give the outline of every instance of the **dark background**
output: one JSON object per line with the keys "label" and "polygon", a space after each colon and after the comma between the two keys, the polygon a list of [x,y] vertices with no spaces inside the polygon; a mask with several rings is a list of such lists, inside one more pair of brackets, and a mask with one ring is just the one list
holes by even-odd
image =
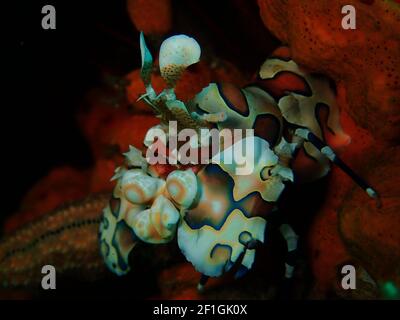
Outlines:
{"label": "dark background", "polygon": [[[82,168],[90,166],[91,158],[88,146],[77,126],[76,114],[89,88],[107,85],[104,76],[105,71],[121,76],[138,67],[140,62],[138,39],[139,34],[129,19],[125,0],[102,1],[57,1],[17,0],[3,7],[2,17],[6,24],[3,30],[10,43],[5,50],[11,48],[10,56],[3,60],[9,75],[2,74],[7,83],[3,90],[7,99],[3,100],[1,135],[2,139],[3,183],[6,187],[5,200],[0,216],[0,225],[7,215],[18,210],[21,198],[37,180],[44,176],[51,168],[64,164]],[[186,33],[197,38],[205,54],[215,55],[236,64],[244,73],[254,73],[269,53],[277,46],[278,42],[263,26],[255,0],[242,0],[194,1],[174,0],[173,5],[173,33]],[[42,30],[41,25],[42,16],[41,9],[46,3],[56,7],[56,30]]]}

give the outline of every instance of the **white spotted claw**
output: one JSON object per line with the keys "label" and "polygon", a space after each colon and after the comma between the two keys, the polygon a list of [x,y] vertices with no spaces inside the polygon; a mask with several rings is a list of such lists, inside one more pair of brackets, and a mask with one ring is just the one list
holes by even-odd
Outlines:
{"label": "white spotted claw", "polygon": [[159,62],[161,75],[166,82],[169,88],[173,88],[185,69],[189,66],[198,62],[201,54],[201,49],[197,41],[194,39],[185,35],[176,35],[167,39],[162,43],[159,54]]}

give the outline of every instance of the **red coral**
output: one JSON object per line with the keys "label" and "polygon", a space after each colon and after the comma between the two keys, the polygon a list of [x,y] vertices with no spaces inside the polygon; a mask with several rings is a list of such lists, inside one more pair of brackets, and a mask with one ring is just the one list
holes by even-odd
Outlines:
{"label": "red coral", "polygon": [[64,203],[82,198],[88,194],[88,181],[89,173],[85,171],[80,171],[70,167],[60,167],[53,170],[45,177],[38,181],[26,195],[22,201],[20,212],[12,216],[5,222],[4,229],[5,233],[10,233],[22,225],[34,220],[46,213],[53,210]]}
{"label": "red coral", "polygon": [[167,33],[171,28],[172,22],[171,0],[127,0],[127,9],[130,17],[137,30],[142,31],[146,34],[151,34],[162,35]]}
{"label": "red coral", "polygon": [[[351,115],[358,125],[371,131],[376,138],[393,145],[398,139],[400,132],[400,116],[398,110],[400,103],[400,10],[397,5],[388,1],[376,1],[367,6],[357,1],[338,0],[334,1],[302,0],[277,1],[269,0],[258,0],[261,15],[265,25],[283,42],[289,45],[293,57],[296,62],[307,67],[312,70],[329,76],[337,82],[343,84],[348,103],[347,112]],[[357,30],[344,30],[341,26],[342,15],[341,8],[349,4],[355,6],[357,13]]]}

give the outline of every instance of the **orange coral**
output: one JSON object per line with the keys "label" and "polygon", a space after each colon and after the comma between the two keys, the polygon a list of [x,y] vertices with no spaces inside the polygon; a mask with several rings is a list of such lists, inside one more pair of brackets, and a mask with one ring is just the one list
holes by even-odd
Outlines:
{"label": "orange coral", "polygon": [[[191,99],[211,82],[229,82],[241,87],[246,84],[246,79],[236,67],[230,63],[225,61],[220,61],[216,66],[211,66],[206,62],[202,61],[186,69],[176,86],[175,91],[177,98],[183,101],[187,101]],[[140,77],[140,69],[137,69],[128,74],[126,77],[128,84],[126,88],[126,96],[128,101],[136,112],[141,113],[152,113],[151,109],[143,100],[137,101],[146,91],[143,83]],[[152,85],[155,91],[159,93],[166,88],[166,84],[159,73],[153,73],[152,78]],[[157,70],[158,65],[154,66]]]}
{"label": "orange coral", "polygon": [[381,283],[391,281],[400,287],[400,232],[400,217],[398,213],[400,206],[400,192],[399,187],[400,179],[396,173],[400,170],[400,148],[396,147],[385,150],[382,150],[379,154],[375,154],[366,166],[367,168],[366,176],[381,194],[382,206],[378,209],[362,199],[363,194],[358,189],[353,188],[343,203],[343,207],[339,211],[339,216],[340,220],[339,227],[342,236],[348,246],[351,253],[360,260],[368,271],[373,276],[375,280]]}
{"label": "orange coral", "polygon": [[112,122],[108,128],[102,132],[99,138],[100,142],[105,146],[117,146],[118,152],[119,153],[128,151],[130,145],[140,149],[144,149],[143,141],[146,133],[150,128],[158,124],[159,120],[155,117],[151,115],[142,115],[122,114],[116,121]]}
{"label": "orange coral", "polygon": [[[400,133],[400,116],[398,111],[400,103],[400,7],[392,1],[375,1],[369,5],[356,0],[348,1],[291,0],[287,1],[258,0],[262,18],[265,24],[282,42],[289,44],[294,60],[312,70],[329,76],[345,88],[348,105],[347,111],[359,125],[372,131],[377,138],[391,144],[398,140]],[[342,18],[341,7],[349,4],[355,6],[357,14],[357,30],[342,30],[341,23]]]}
{"label": "orange coral", "polygon": [[144,149],[143,141],[146,133],[151,127],[159,123],[158,119],[149,115],[138,115],[126,114],[123,116],[117,117],[118,121],[111,122],[110,125],[103,129],[97,139],[94,143],[99,144],[103,147],[104,152],[103,156],[98,157],[94,166],[90,180],[89,188],[90,192],[111,191],[114,184],[109,181],[114,173],[115,168],[121,164],[123,160],[122,153],[129,150],[129,145],[135,146],[137,148]]}
{"label": "orange coral", "polygon": [[127,0],[127,7],[128,13],[131,19],[137,30],[142,31],[146,34],[151,34],[162,35],[166,33],[171,29],[172,23],[172,19],[171,0]]}
{"label": "orange coral", "polygon": [[[117,164],[115,159],[98,159],[95,164],[92,170],[90,179],[89,184],[89,191],[92,193],[102,192],[109,191],[111,192],[114,186],[114,183],[110,181],[111,177],[114,175],[114,171],[118,165]],[[119,160],[122,162],[122,159]]]}
{"label": "orange coral", "polygon": [[[398,143],[400,118],[397,110],[400,105],[400,8],[394,2],[372,1],[343,1],[339,0],[327,2],[313,0],[289,1],[281,2],[266,0],[258,0],[262,17],[265,24],[279,39],[288,45],[294,60],[313,71],[328,75],[336,81],[338,103],[341,109],[341,122],[344,129],[352,138],[352,143],[342,150],[341,157],[376,188],[386,204],[380,209],[342,172],[334,167],[330,176],[327,196],[312,225],[309,236],[309,245],[311,252],[311,263],[316,282],[315,291],[324,296],[328,290],[338,286],[337,279],[338,267],[350,259],[360,261],[374,279],[381,279],[386,275],[397,281],[393,275],[396,270],[394,260],[398,264],[399,258],[384,248],[390,248],[395,252],[399,251],[398,244],[393,246],[394,230],[399,230],[399,221],[393,215],[393,210],[398,206],[394,192],[398,189],[398,181],[392,173],[398,171],[398,151],[391,150],[385,151],[385,146]],[[342,30],[341,25],[341,7],[348,4],[355,6],[357,13],[357,30]],[[290,54],[286,51],[280,54]],[[375,254],[380,250],[382,254]]]}
{"label": "orange coral", "polygon": [[87,141],[89,142],[94,158],[103,157],[108,151],[99,139],[109,128],[112,124],[128,112],[125,106],[116,108],[108,101],[103,96],[101,90],[97,89],[89,92],[86,98],[86,107],[81,109],[78,115],[78,119],[79,125]]}
{"label": "orange coral", "polygon": [[[354,185],[354,182],[339,169],[333,165],[329,179],[329,185],[326,192],[327,196],[315,219],[312,224],[309,235],[309,245],[311,257],[311,265],[316,281],[315,293],[322,295],[336,286],[337,272],[339,266],[352,258],[339,232],[339,222],[338,213],[351,188],[359,188],[363,196],[362,202],[375,209],[375,202],[367,198],[366,194],[359,187]],[[352,166],[361,176],[365,176],[365,157],[374,151],[374,140],[371,134],[367,131],[358,127],[352,119],[346,112],[341,112],[341,122],[346,131],[352,138],[351,144],[342,150],[341,158]],[[343,95],[339,92],[339,101],[345,102]]]}
{"label": "orange coral", "polygon": [[[137,101],[146,91],[145,87],[141,78],[140,77],[140,68],[129,73],[126,77],[128,84],[126,88],[126,96],[128,101],[134,108],[135,112],[142,113],[152,113],[152,109],[142,100]],[[165,82],[159,74],[152,74],[152,86],[156,92],[161,92],[166,86]]]}

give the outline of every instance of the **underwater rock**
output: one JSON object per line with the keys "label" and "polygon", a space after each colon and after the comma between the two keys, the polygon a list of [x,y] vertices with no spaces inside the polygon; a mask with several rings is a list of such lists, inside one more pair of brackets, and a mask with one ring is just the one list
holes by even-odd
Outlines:
{"label": "underwater rock", "polygon": [[127,0],[127,10],[130,18],[135,26],[137,30],[143,31],[145,34],[158,35],[162,35],[167,33],[171,29],[172,23],[172,15],[171,0]]}
{"label": "underwater rock", "polygon": [[[258,0],[261,16],[267,28],[283,42],[289,46],[294,60],[313,71],[327,75],[333,79],[345,92],[345,96],[348,103],[344,107],[358,125],[371,131],[377,139],[382,139],[385,143],[392,144],[400,137],[400,116],[398,112],[400,103],[400,5],[393,1],[377,1],[367,4],[360,1],[351,1],[337,0],[333,1],[305,0],[290,0],[286,1]],[[344,15],[340,12],[342,7],[350,4],[356,8],[357,18],[356,30],[342,30],[341,21]]]}
{"label": "underwater rock", "polygon": [[350,253],[360,261],[371,276],[381,285],[385,282],[390,281],[400,287],[400,235],[398,231],[400,227],[400,194],[398,173],[400,169],[400,148],[396,147],[384,151],[374,156],[366,166],[366,177],[378,191],[381,198],[382,206],[378,209],[368,201],[363,201],[363,194],[356,188],[352,188],[343,204],[343,206],[339,211],[339,227],[341,235]]}

